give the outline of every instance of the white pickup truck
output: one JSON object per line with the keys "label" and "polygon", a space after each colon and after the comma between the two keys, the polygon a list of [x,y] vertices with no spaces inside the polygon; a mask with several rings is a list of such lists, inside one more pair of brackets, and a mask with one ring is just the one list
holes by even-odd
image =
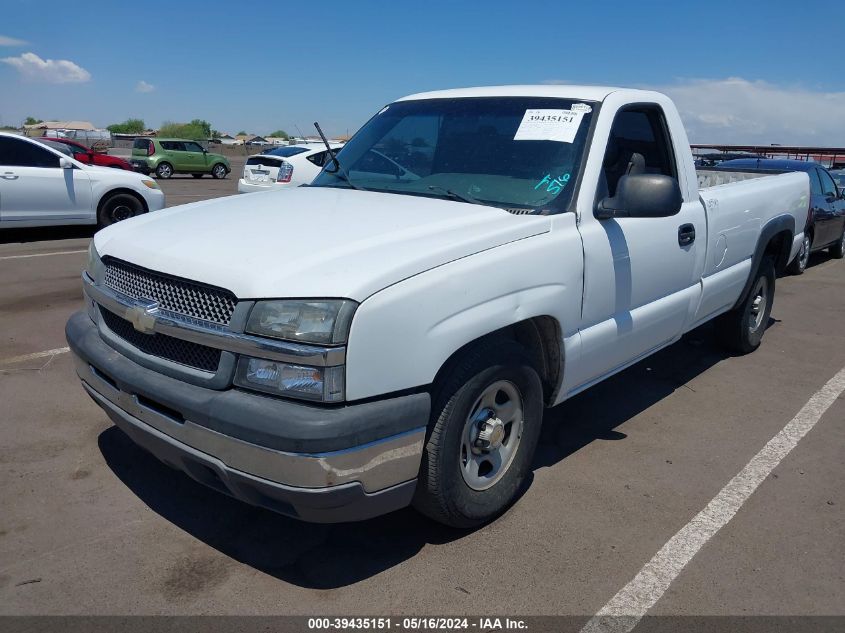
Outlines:
{"label": "white pickup truck", "polygon": [[248,502],[308,521],[357,521],[412,504],[437,521],[468,528],[493,519],[511,504],[530,468],[545,410],[670,344],[695,327],[718,316],[717,333],[740,354],[756,349],[770,320],[776,275],[798,253],[809,207],[809,181],[805,173],[789,173],[700,189],[685,131],[673,103],[663,94],[638,90],[569,86],[511,86],[432,92],[403,98],[381,109],[307,187],[188,204],[127,220],[95,234],[83,280],[87,309],[71,317],[65,330],[84,388],[120,428],[159,459],[209,486]]}

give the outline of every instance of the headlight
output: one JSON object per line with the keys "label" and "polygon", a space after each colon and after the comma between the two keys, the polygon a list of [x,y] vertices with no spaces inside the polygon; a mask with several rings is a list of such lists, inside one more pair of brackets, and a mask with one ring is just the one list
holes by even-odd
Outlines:
{"label": "headlight", "polygon": [[347,342],[350,326],[357,304],[349,300],[319,300],[283,300],[258,302],[252,310],[247,323],[246,331],[256,335],[298,342],[321,344],[338,344]]}
{"label": "headlight", "polygon": [[156,190],[160,188],[158,184],[153,180],[143,179],[141,182],[147,187],[151,189],[156,189]]}
{"label": "headlight", "polygon": [[280,395],[325,402],[341,402],[344,398],[344,370],[343,366],[329,367],[309,367],[262,359],[241,357],[238,365],[234,384],[254,390]]}
{"label": "headlight", "polygon": [[103,266],[102,261],[96,249],[94,240],[92,237],[88,250],[86,269],[85,269],[88,274],[95,282],[100,281],[100,273]]}

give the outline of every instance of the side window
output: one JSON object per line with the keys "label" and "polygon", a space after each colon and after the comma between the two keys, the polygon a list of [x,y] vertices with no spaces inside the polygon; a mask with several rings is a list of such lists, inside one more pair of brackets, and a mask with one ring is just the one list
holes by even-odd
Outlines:
{"label": "side window", "polygon": [[184,145],[186,151],[195,152],[202,152],[203,150],[201,146],[197,143],[191,142],[185,142]]}
{"label": "side window", "polygon": [[808,174],[810,178],[811,194],[820,196],[823,195],[819,174],[817,169],[812,169]]}
{"label": "side window", "polygon": [[185,151],[184,145],[182,142],[174,141],[161,141],[160,143],[163,149],[169,151]]}
{"label": "side window", "polygon": [[324,165],[327,155],[327,151],[322,151],[324,152],[319,152],[312,155],[305,157],[315,165],[321,167]]}
{"label": "side window", "polygon": [[838,197],[837,187],[831,176],[823,169],[818,169],[819,177],[820,175],[821,181],[822,191],[824,195],[833,195],[834,197]]}
{"label": "side window", "polygon": [[[603,164],[602,181],[599,185],[598,197],[614,196],[620,176],[644,173],[651,174],[661,174],[677,178],[674,155],[663,111],[657,106],[627,108],[617,114],[612,127]],[[635,154],[641,156],[641,161]]]}
{"label": "side window", "polygon": [[5,137],[0,139],[0,165],[9,166],[55,168],[59,168],[59,156],[45,149],[27,141]]}

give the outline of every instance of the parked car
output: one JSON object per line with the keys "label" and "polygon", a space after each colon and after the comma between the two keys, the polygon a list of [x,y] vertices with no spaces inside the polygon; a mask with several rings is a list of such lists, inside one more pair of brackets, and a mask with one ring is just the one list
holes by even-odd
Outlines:
{"label": "parked car", "polygon": [[795,274],[803,274],[808,264],[810,254],[827,248],[833,258],[842,258],[845,254],[845,189],[838,187],[832,175],[821,165],[811,161],[768,159],[739,159],[723,162],[718,167],[722,169],[754,174],[769,173],[775,174],[790,171],[799,171],[807,173],[810,179],[811,191],[808,214],[801,249],[795,259],[788,267],[788,272]]}
{"label": "parked car", "polygon": [[208,172],[216,179],[222,179],[232,170],[227,158],[220,154],[210,153],[195,141],[184,139],[152,138],[138,138],[134,141],[130,161],[136,170],[148,174],[154,174],[159,178],[166,179],[177,173],[188,173],[196,178],[200,178]]}
{"label": "parked car", "polygon": [[85,164],[64,153],[70,150],[64,144],[0,133],[0,227],[7,228],[73,224],[96,224],[101,227],[144,213],[161,209],[166,205],[164,195],[154,180],[137,173]]}
{"label": "parked car", "polygon": [[[285,146],[271,149],[259,154],[248,157],[244,167],[243,176],[238,181],[238,193],[245,193],[297,186],[310,183],[320,172],[326,160],[330,160],[325,144],[316,144]],[[341,144],[329,144],[336,153],[342,148]]]}
{"label": "parked car", "polygon": [[73,157],[80,162],[87,164],[123,169],[130,171],[134,171],[134,167],[127,161],[119,157],[93,151],[84,145],[76,141],[65,138],[49,138],[43,137],[41,140],[45,142],[48,140],[66,146],[73,153]]}
{"label": "parked car", "polygon": [[[83,387],[133,441],[200,482],[245,501],[307,521],[358,521],[411,504],[437,521],[464,528],[491,521],[514,502],[529,474],[545,408],[557,404],[679,339],[686,332],[714,318],[722,342],[741,354],[757,349],[769,322],[777,275],[800,250],[810,186],[807,173],[785,173],[700,189],[681,119],[671,99],[654,91],[543,85],[448,90],[405,97],[376,113],[310,185],[267,195],[228,197],[179,206],[158,217],[130,220],[96,234],[83,283],[87,310],[71,316],[65,331]],[[374,156],[425,155],[427,162],[391,175]]]}

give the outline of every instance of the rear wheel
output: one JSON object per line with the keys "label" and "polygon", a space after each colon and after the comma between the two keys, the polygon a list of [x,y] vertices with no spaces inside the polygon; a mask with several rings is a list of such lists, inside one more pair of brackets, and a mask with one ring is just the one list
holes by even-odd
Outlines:
{"label": "rear wheel", "polygon": [[201,173],[194,173],[193,172],[192,177],[198,179],[203,177],[203,174]]}
{"label": "rear wheel", "polygon": [[743,354],[749,353],[758,348],[767,327],[773,303],[775,287],[775,269],[773,259],[767,256],[760,263],[748,295],[740,305],[731,311],[719,317],[717,321],[717,332],[724,345],[731,350]]}
{"label": "rear wheel", "polygon": [[799,252],[787,268],[788,272],[794,275],[801,275],[806,270],[809,260],[812,242],[812,238],[811,234],[805,232]]}
{"label": "rear wheel", "polygon": [[832,257],[836,259],[842,259],[845,255],[845,228],[843,228],[843,232],[840,237],[838,242],[829,248],[829,252]]}
{"label": "rear wheel", "polygon": [[157,167],[155,172],[158,178],[165,179],[169,179],[173,174],[173,166],[166,162],[161,162]]}
{"label": "rear wheel", "polygon": [[432,519],[454,527],[471,528],[492,520],[508,508],[516,498],[530,469],[542,422],[543,405],[541,381],[525,349],[511,341],[497,340],[467,352],[439,383],[433,401],[433,412],[413,505]]}
{"label": "rear wheel", "polygon": [[100,229],[115,223],[138,215],[144,212],[143,203],[131,194],[121,193],[110,195],[102,204],[98,212],[98,225]]}
{"label": "rear wheel", "polygon": [[221,163],[216,163],[213,167],[211,172],[213,177],[216,179],[221,179],[225,178],[228,172],[225,166]]}

